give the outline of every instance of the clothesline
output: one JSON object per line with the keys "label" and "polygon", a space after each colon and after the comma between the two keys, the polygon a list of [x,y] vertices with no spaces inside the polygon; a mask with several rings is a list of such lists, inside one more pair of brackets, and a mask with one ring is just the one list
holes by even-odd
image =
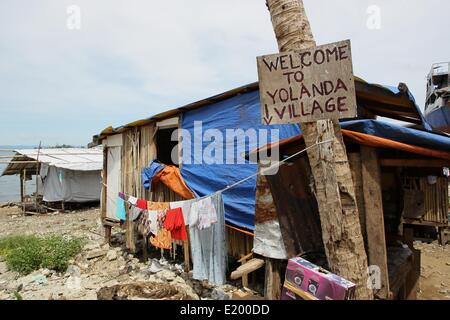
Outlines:
{"label": "clothesline", "polygon": [[[262,169],[255,173],[226,187],[222,189],[212,193],[211,195],[218,193],[222,193],[227,191],[259,175],[279,167],[291,159],[311,149],[320,145],[332,142],[334,141],[331,138],[330,140],[322,141],[323,142],[318,142],[310,146],[305,148],[294,154],[286,158],[267,168]],[[125,196],[125,201],[129,203],[128,198],[131,196],[122,192]],[[199,198],[204,198],[210,196],[210,195]]]}
{"label": "clothesline", "polygon": [[310,146],[305,148],[298,152],[286,158],[267,168],[260,170],[254,174],[239,181],[223,189],[216,192],[217,193],[222,192],[222,193],[235,187],[259,175],[279,167],[289,160],[301,154],[314,147],[318,146],[322,144],[328,143],[333,141],[332,139],[316,143]]}

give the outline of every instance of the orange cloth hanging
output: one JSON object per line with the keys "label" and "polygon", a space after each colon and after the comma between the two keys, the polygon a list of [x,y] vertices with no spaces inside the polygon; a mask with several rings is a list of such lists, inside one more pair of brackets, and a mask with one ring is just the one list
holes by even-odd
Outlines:
{"label": "orange cloth hanging", "polygon": [[152,185],[155,186],[159,182],[161,182],[165,185],[170,189],[185,199],[194,199],[195,197],[194,193],[189,189],[180,173],[180,169],[172,165],[168,165],[152,178]]}
{"label": "orange cloth hanging", "polygon": [[161,229],[158,233],[158,235],[150,238],[150,243],[154,246],[158,248],[165,249],[171,249],[172,247],[172,240],[170,231],[169,231],[165,229]]}
{"label": "orange cloth hanging", "polygon": [[147,204],[147,210],[151,211],[155,211],[166,210],[170,208],[170,203],[168,202],[158,202],[148,201]]}

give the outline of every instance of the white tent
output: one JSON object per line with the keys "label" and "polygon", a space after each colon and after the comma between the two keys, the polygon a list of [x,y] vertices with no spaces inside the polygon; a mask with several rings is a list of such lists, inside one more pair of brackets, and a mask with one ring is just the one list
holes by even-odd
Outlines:
{"label": "white tent", "polygon": [[102,148],[83,149],[81,148],[63,148],[59,149],[34,149],[14,150],[16,154],[1,175],[12,175],[19,174],[29,178],[33,175],[39,174],[41,181],[38,188],[39,194],[43,195],[43,200],[49,202],[80,202],[99,201],[101,194],[101,171],[103,167],[103,153]]}

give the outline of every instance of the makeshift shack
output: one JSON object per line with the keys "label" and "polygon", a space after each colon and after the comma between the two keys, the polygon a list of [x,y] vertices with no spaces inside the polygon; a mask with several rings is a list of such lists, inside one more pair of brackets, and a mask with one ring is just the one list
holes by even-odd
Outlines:
{"label": "makeshift shack", "polygon": [[[377,266],[376,275],[380,276],[380,287],[374,290],[374,294],[380,298],[414,299],[420,274],[420,252],[413,247],[413,231],[410,225],[423,224],[438,226],[443,234],[448,227],[448,177],[444,175],[444,167],[450,166],[450,137],[428,131],[404,127],[393,123],[376,120],[354,120],[341,122],[342,132],[346,146],[356,190],[356,195],[361,227],[370,266]],[[298,154],[305,148],[301,134],[261,148],[257,151],[266,153],[267,149],[280,148],[280,159],[290,158],[287,164],[280,166],[278,173],[260,179],[256,204],[266,202],[269,195],[275,206],[269,220],[264,205],[257,206],[263,209],[256,212],[256,226],[255,237],[261,244],[259,250],[264,250],[264,243],[278,243],[283,249],[284,259],[307,254],[311,252],[324,253],[317,204],[312,187],[309,163],[305,153]],[[266,232],[268,220],[279,226],[279,231]],[[276,249],[268,247],[267,251]]]}
{"label": "makeshift shack", "polygon": [[[101,189],[101,171],[103,167],[103,153],[101,148],[84,149],[82,148],[57,148],[52,149],[34,149],[14,150],[15,154],[9,162],[1,176],[12,175],[20,175],[21,187],[21,201],[24,211],[39,211],[40,205],[42,201],[49,204],[56,203],[61,204],[64,210],[64,203],[83,203],[100,201]],[[27,196],[25,187],[27,182],[33,179],[34,175],[36,178],[36,191],[32,197]]]}
{"label": "makeshift shack", "polygon": [[[201,121],[203,131],[210,129],[216,130],[225,135],[229,129],[268,129],[261,122],[258,82],[231,91],[116,128],[109,127],[93,138],[93,145],[102,143],[104,150],[102,204],[101,213],[107,239],[111,238],[111,228],[116,225],[126,228],[127,247],[132,251],[138,251],[136,245],[138,236],[135,224],[129,218],[122,224],[116,214],[118,193],[153,201],[169,202],[202,197],[223,189],[245,178],[249,179],[224,193],[226,232],[228,255],[239,259],[243,266],[235,277],[242,278],[244,285],[248,283],[247,274],[266,265],[266,298],[277,298],[277,282],[272,261],[285,259],[294,253],[321,252],[322,240],[315,199],[311,193],[303,193],[308,196],[300,204],[284,198],[276,198],[265,185],[263,178],[256,179],[258,165],[249,161],[239,162],[252,150],[278,139],[270,139],[253,144],[246,141],[228,147],[233,151],[231,164],[204,163],[192,149],[187,159],[181,150],[186,134],[198,137],[196,122]],[[356,85],[359,120],[350,121],[354,126],[348,130],[356,130],[361,119],[373,119],[377,116],[387,117],[408,122],[417,129],[407,129],[425,133],[431,129],[426,123],[410,92],[403,83],[398,88],[375,85],[356,78]],[[291,206],[290,212],[298,214],[289,225],[290,230],[300,230],[291,226],[304,226],[295,236],[283,242],[280,231],[281,225],[274,204]],[[310,185],[308,164],[288,168],[296,169],[283,178],[287,181],[294,180],[306,189]],[[146,168],[151,171],[155,159],[166,166],[167,172],[153,175],[156,181],[151,182],[151,191],[145,188],[141,172]],[[268,137],[273,129],[280,129],[279,139],[295,138],[300,132],[298,125],[270,126]],[[184,251],[186,266],[190,265],[188,245],[184,244]],[[442,135],[440,143],[447,149],[450,145],[450,139]],[[447,161],[448,157],[431,157],[436,161]],[[252,252],[268,259],[252,259]],[[280,188],[281,197],[289,197],[289,193]],[[210,140],[201,142],[203,149],[210,144]],[[144,255],[148,244],[144,241]],[[369,123],[379,123],[372,120],[365,120]],[[365,135],[374,135],[367,131]],[[305,161],[303,157],[297,161]],[[290,154],[284,149],[285,155]],[[285,246],[286,241],[291,243]]]}

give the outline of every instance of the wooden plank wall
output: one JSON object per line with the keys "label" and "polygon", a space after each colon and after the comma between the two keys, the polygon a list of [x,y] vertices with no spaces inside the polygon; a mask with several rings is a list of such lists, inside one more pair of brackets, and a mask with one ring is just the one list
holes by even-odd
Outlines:
{"label": "wooden plank wall", "polygon": [[[167,202],[184,200],[183,198],[162,184],[158,184],[151,193],[143,188],[141,173],[142,169],[150,164],[149,163],[157,157],[157,151],[155,137],[156,130],[155,123],[137,128],[132,128],[123,133],[124,139],[122,149],[122,185],[121,189],[124,193],[152,201]],[[229,255],[233,257],[238,258],[251,252],[253,247],[253,237],[230,228],[226,228]],[[126,226],[127,234],[127,246],[132,252],[136,252],[136,232],[134,224],[129,218]]]}
{"label": "wooden plank wall", "polygon": [[449,197],[448,184],[448,179],[445,177],[437,177],[437,180],[435,184],[430,184],[427,177],[419,177],[407,176],[403,178],[403,188],[411,190],[418,190],[424,192],[425,214],[422,219],[422,221],[441,224],[448,224]]}
{"label": "wooden plank wall", "polygon": [[226,227],[226,240],[228,244],[228,255],[237,259],[240,259],[242,256],[252,252],[253,246],[253,237],[233,229]]}
{"label": "wooden plank wall", "polygon": [[[122,189],[125,194],[146,199],[151,199],[151,196],[149,192],[143,188],[141,174],[142,169],[148,165],[150,161],[156,158],[156,144],[154,140],[154,132],[155,128],[154,123],[143,127],[132,128],[122,134],[124,135],[122,150]],[[131,219],[127,219],[126,225],[127,235],[127,246],[132,252],[136,252],[135,241],[136,243],[135,226]]]}

